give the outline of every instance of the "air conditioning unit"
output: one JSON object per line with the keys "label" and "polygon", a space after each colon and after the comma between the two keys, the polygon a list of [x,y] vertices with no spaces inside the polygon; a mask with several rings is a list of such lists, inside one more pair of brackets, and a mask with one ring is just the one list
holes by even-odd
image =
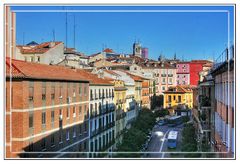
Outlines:
{"label": "air conditioning unit", "polygon": [[67,99],[67,103],[71,103],[71,97],[68,97]]}
{"label": "air conditioning unit", "polygon": [[62,120],[63,118],[62,113],[60,116],[59,114],[59,119]]}
{"label": "air conditioning unit", "polygon": [[62,99],[62,96],[58,97],[61,99]]}

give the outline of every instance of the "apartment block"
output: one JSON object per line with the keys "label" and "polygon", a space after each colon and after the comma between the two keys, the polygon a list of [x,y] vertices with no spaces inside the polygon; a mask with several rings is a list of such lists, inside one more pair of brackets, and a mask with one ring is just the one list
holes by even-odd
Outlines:
{"label": "apartment block", "polygon": [[213,141],[214,147],[216,152],[220,152],[219,156],[225,158],[234,158],[235,149],[234,144],[235,146],[235,133],[234,135],[235,127],[234,121],[235,113],[235,105],[234,107],[235,92],[234,87],[235,89],[234,68],[234,51],[232,46],[230,50],[226,49],[225,52],[225,61],[219,62],[220,63],[215,63],[213,71],[211,73],[215,81],[215,113],[214,120],[215,118],[214,137]]}
{"label": "apartment block", "polygon": [[[6,58],[6,158],[27,157],[37,158],[56,157],[87,157],[89,138],[89,116],[88,112],[89,104],[89,82],[77,72],[68,68],[57,66],[44,65]],[[74,151],[80,153],[70,153]]]}

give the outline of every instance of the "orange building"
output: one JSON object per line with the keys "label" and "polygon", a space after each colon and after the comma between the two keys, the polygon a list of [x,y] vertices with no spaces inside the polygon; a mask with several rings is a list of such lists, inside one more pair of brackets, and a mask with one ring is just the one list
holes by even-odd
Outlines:
{"label": "orange building", "polygon": [[142,87],[142,106],[145,107],[150,108],[150,97],[149,97],[150,95],[149,90],[150,84],[150,80],[145,78],[143,78]]}

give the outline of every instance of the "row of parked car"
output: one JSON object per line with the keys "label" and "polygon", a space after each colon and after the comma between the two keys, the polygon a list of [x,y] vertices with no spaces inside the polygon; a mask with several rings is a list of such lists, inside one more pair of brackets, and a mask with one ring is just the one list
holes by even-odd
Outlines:
{"label": "row of parked car", "polygon": [[147,151],[146,150],[148,147],[150,141],[151,141],[152,136],[152,132],[149,128],[149,130],[146,142],[142,145],[141,152]]}

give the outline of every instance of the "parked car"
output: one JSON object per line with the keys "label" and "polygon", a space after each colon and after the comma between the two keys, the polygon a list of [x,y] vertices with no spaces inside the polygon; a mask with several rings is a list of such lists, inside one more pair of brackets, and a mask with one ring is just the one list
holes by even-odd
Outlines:
{"label": "parked car", "polygon": [[159,126],[165,125],[167,122],[163,120],[160,120],[158,123]]}

